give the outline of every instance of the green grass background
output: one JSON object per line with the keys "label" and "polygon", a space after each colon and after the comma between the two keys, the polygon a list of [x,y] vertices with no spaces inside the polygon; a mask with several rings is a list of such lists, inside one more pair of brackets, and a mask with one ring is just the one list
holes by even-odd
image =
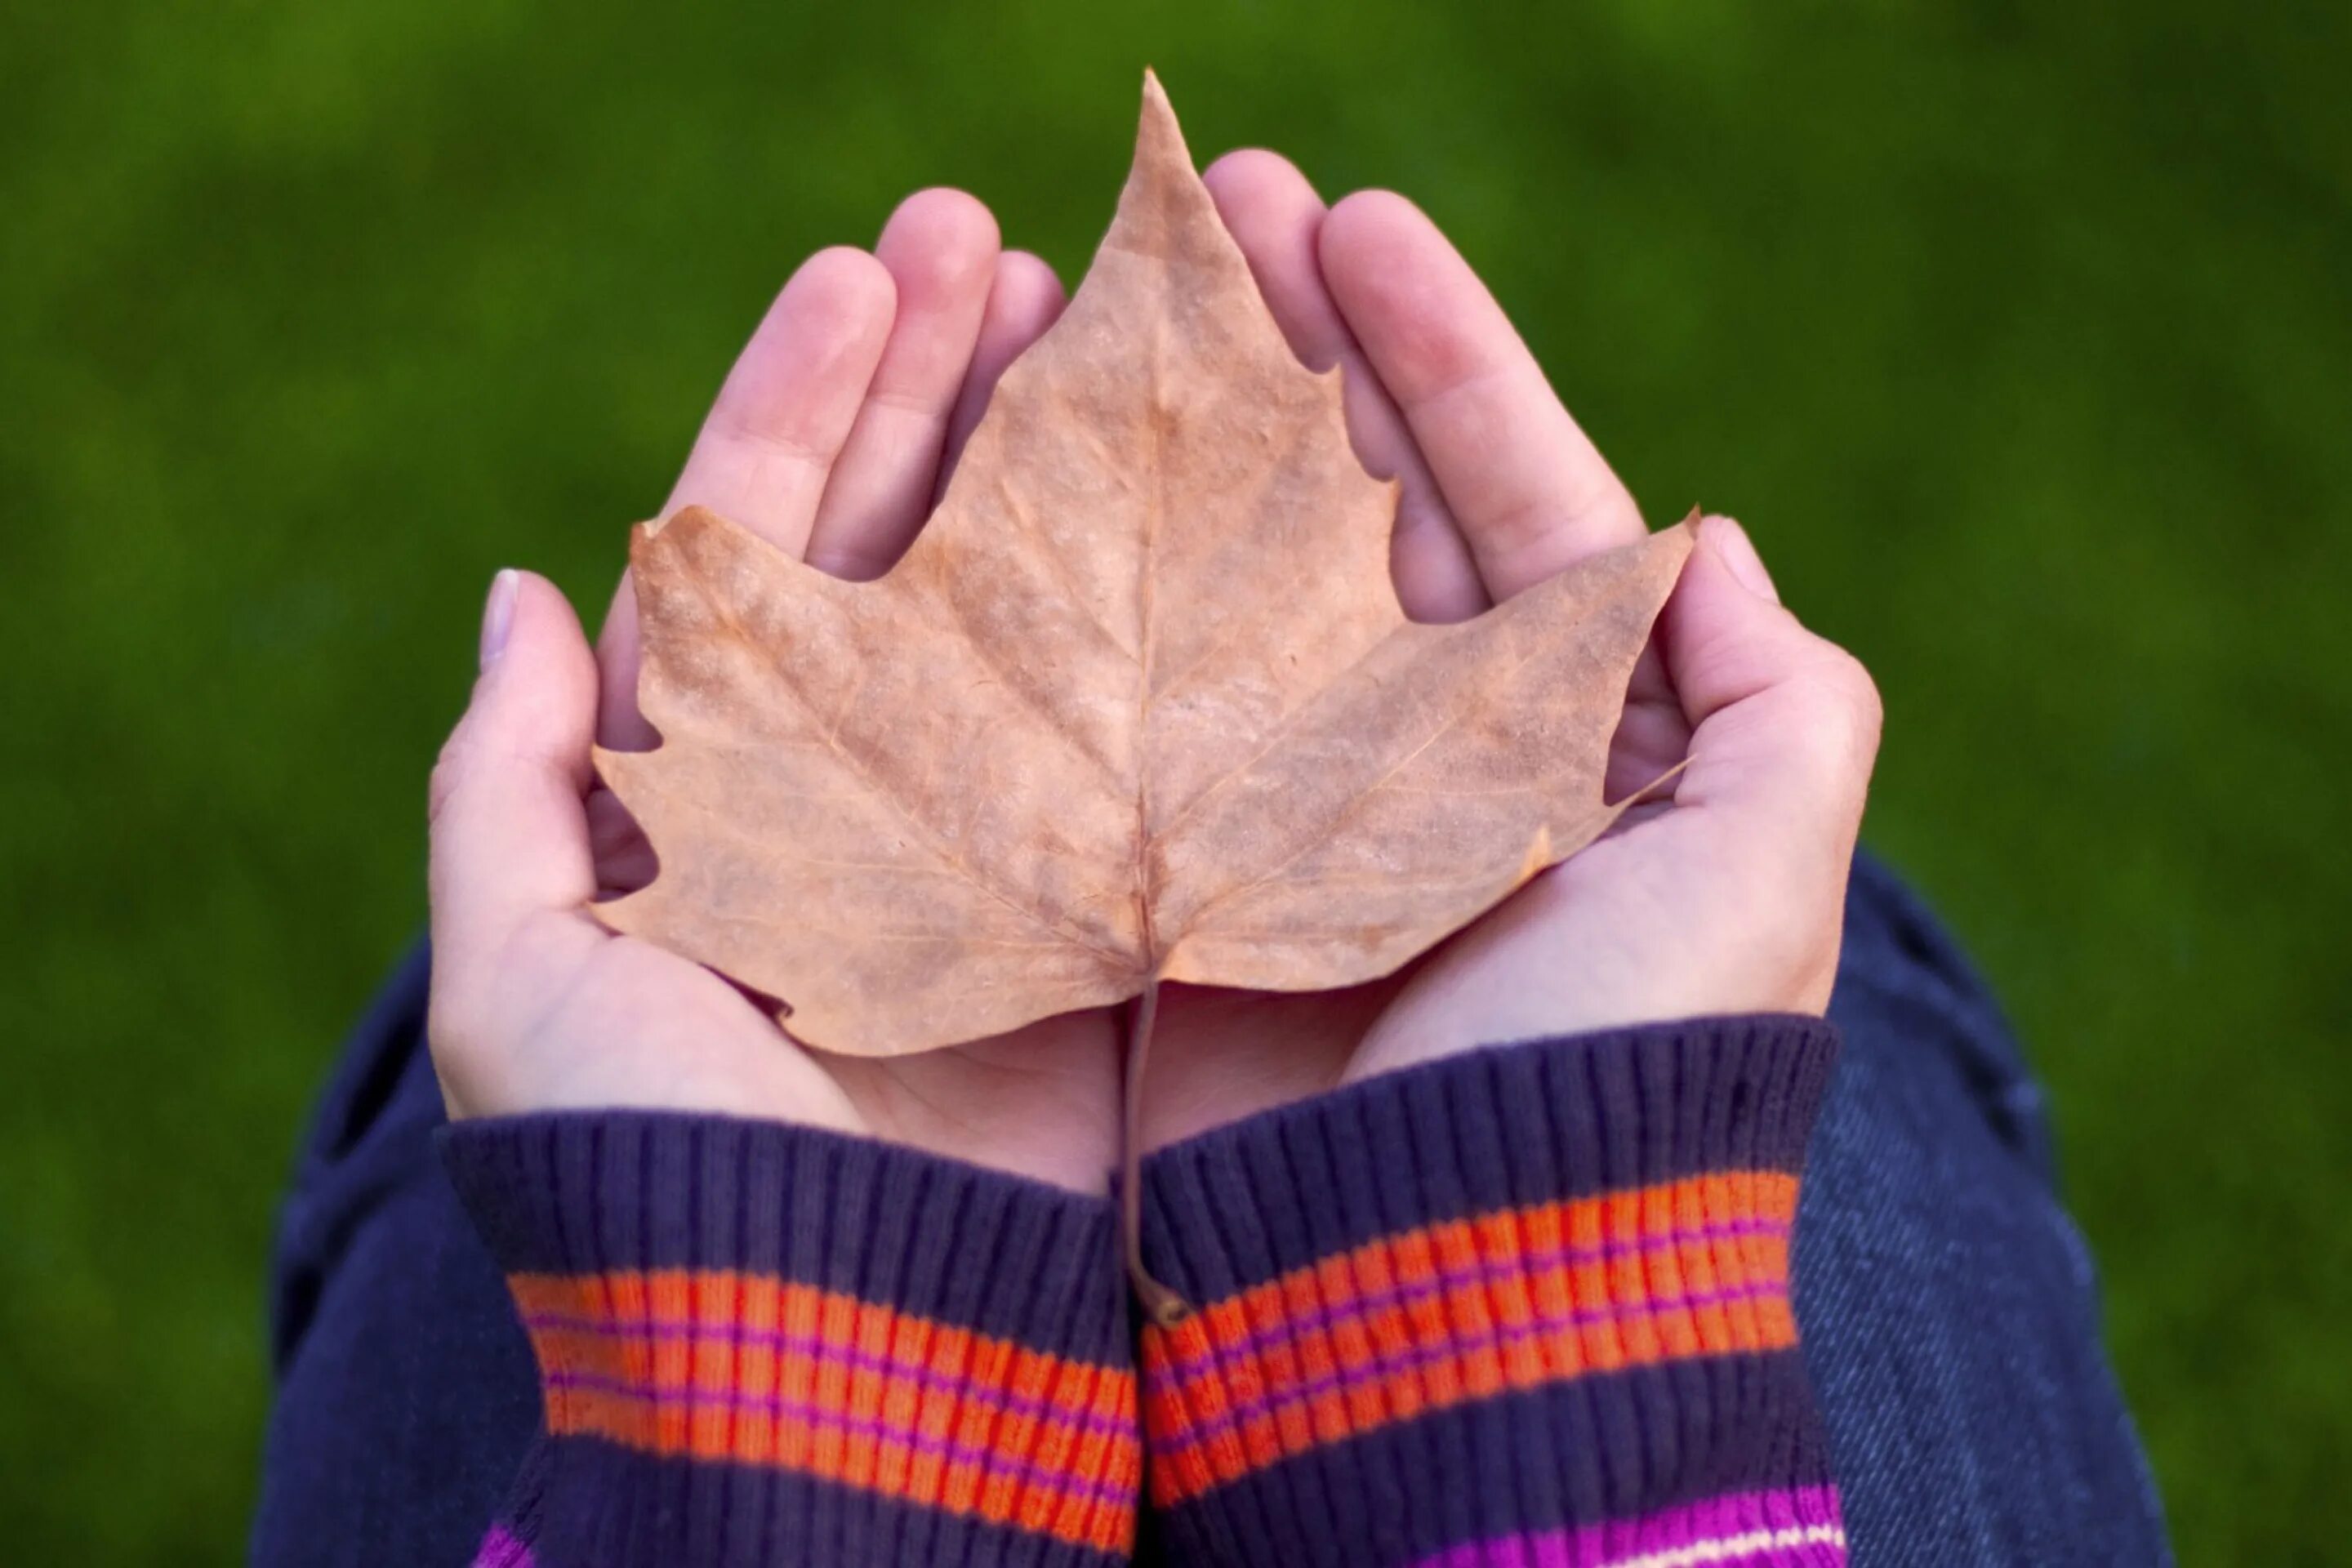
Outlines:
{"label": "green grass background", "polygon": [[2075,1204],[2105,1268],[2111,1340],[2190,1562],[2321,1561],[2352,1539],[2352,1242],[2344,1218],[2352,1090],[2345,768],[2352,705],[2352,121],[2346,7],[1626,0],[1570,5],[1240,3],[765,5],[725,16],[599,0],[26,5],[0,5],[0,1524],[16,1562],[226,1563],[239,1555],[267,1397],[258,1291],[276,1183],[337,1034],[419,921],[423,776],[468,681],[478,595],[495,566],[524,562],[601,605],[631,521],[656,506],[731,353],[796,259],[823,243],[866,240],[908,188],[961,183],[1075,279],[1123,174],[1139,66],[1160,67],[1202,155],[1248,142],[1287,150],[1331,193],[1376,183],[1411,193],[1459,237],[1656,518],[1701,500],[1747,519],[1797,606],[1869,659],[1891,711],[1869,837],[1937,897],[2000,985],[2050,1082]]}

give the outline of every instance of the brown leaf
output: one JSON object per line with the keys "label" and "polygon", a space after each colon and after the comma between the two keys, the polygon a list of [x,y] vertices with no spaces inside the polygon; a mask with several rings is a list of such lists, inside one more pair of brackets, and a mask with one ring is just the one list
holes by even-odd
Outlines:
{"label": "brown leaf", "polygon": [[875,584],[834,580],[705,510],[640,527],[631,551],[645,634],[640,703],[664,740],[654,752],[599,754],[600,770],[646,832],[661,868],[650,888],[595,910],[611,928],[656,941],[786,1003],[795,1037],[841,1053],[902,1054],[999,1033],[1052,1013],[1124,1001],[1158,979],[1292,992],[1341,986],[1391,973],[1603,829],[1602,773],[1632,668],[1690,545],[1682,527],[1586,562],[1465,625],[1408,623],[1389,578],[1394,488],[1365,474],[1349,451],[1339,374],[1311,374],[1294,359],[1194,171],[1160,86],[1148,79],[1136,159],[1115,222],[1067,313],[1003,376],[936,513],[897,568]]}

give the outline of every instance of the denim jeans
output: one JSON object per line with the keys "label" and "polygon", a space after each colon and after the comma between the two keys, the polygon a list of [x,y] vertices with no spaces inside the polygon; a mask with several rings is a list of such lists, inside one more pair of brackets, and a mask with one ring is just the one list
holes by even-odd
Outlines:
{"label": "denim jeans", "polygon": [[[2170,1562],[2156,1492],[2099,1341],[2095,1280],[2087,1250],[2055,1194],[2049,1133],[2038,1093],[1998,1009],[1930,915],[1880,866],[1858,859],[1832,1014],[1846,1041],[1811,1147],[1795,1259],[1798,1318],[1828,1426],[1857,1564],[2158,1564]],[[443,1113],[423,1040],[428,958],[420,948],[399,967],[347,1045],[306,1138],[281,1220],[271,1279],[271,1340],[278,1383],[251,1552],[257,1565],[465,1563],[511,1479],[538,1419],[537,1378],[500,1279],[443,1178],[430,1143]]]}
{"label": "denim jeans", "polygon": [[1831,1011],[1845,1043],[1811,1142],[1797,1231],[1794,1298],[1809,1369],[1822,1404],[1856,1564],[2155,1564],[2171,1562],[2153,1480],[2102,1348],[2093,1259],[2057,1195],[2051,1137],[2040,1094],[1996,1005],[1935,919],[1888,871],[1859,858],[1848,899],[1846,941]]}

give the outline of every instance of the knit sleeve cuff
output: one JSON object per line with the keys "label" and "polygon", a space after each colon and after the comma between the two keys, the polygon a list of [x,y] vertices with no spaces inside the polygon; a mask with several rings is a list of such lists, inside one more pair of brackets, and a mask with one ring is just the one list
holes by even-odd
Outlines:
{"label": "knit sleeve cuff", "polygon": [[449,1176],[507,1278],[543,1380],[544,1430],[509,1517],[485,1547],[485,1559],[548,1564],[693,1562],[1111,1562],[1131,1543],[1141,1464],[1128,1326],[1110,1204],[891,1145],[782,1124],[614,1110],[463,1122],[442,1134]]}
{"label": "knit sleeve cuff", "polygon": [[1171,1538],[1207,1555],[1287,1561],[1302,1520],[1325,1521],[1368,1563],[1615,1562],[1624,1542],[1660,1552],[1728,1551],[1741,1562],[1840,1561],[1843,1542],[1818,1415],[1804,1377],[1789,1291],[1790,1242],[1806,1142],[1835,1051],[1835,1032],[1821,1019],[1765,1016],[1663,1025],[1494,1047],[1371,1080],[1206,1134],[1153,1156],[1144,1170],[1146,1265],[1194,1308],[1181,1323],[1144,1333],[1144,1415],[1154,1503],[1166,1511]]}

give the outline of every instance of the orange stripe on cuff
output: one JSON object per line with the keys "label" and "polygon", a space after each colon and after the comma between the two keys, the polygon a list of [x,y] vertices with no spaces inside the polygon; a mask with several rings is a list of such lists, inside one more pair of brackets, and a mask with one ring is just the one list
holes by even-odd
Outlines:
{"label": "orange stripe on cuff", "polygon": [[737,1271],[674,1269],[574,1276],[515,1275],[509,1281],[541,1365],[550,1434],[593,1436],[659,1455],[780,1468],[1115,1552],[1130,1543],[1141,1468],[1134,1375],[1128,1369],[1074,1361],[838,1293]]}
{"label": "orange stripe on cuff", "polygon": [[1171,1329],[1144,1331],[1144,1411],[1157,1503],[1171,1505],[1309,1449],[1466,1401],[1662,1361],[1781,1349],[1796,1342],[1786,1283],[1798,1183],[1784,1172],[1722,1173],[1591,1198],[1545,1204],[1394,1233],[1209,1305]]}

